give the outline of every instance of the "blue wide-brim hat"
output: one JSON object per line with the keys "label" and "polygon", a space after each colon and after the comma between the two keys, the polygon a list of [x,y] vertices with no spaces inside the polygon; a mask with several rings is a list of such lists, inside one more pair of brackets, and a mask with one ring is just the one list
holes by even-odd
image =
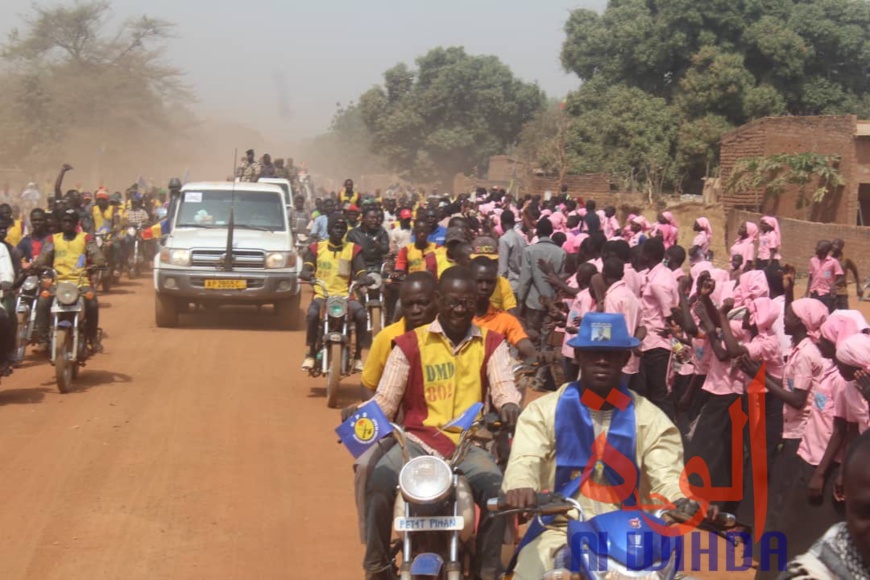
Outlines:
{"label": "blue wide-brim hat", "polygon": [[629,333],[624,315],[617,313],[608,313],[588,312],[582,318],[578,333],[566,343],[570,347],[583,350],[629,350],[639,346],[642,342]]}

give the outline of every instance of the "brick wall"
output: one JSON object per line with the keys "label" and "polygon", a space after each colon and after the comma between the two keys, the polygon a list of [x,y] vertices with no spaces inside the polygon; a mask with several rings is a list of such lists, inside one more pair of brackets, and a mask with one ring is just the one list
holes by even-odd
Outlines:
{"label": "brick wall", "polygon": [[[726,209],[753,209],[759,207],[763,213],[788,218],[818,222],[834,222],[852,225],[856,223],[858,193],[855,130],[858,119],[854,116],[814,116],[810,117],[771,117],[757,120],[732,131],[722,137],[720,162],[723,181],[727,181],[737,160],[742,157],[765,156],[782,153],[798,153],[809,152],[841,156],[840,171],[846,183],[842,190],[827,196],[822,204],[805,206],[799,210],[796,206],[798,192],[796,186],[791,186],[777,198],[762,199],[762,191],[745,192],[741,194],[725,193],[723,199]],[[810,194],[815,188],[812,181],[806,188]]]}
{"label": "brick wall", "polygon": [[[569,195],[578,196],[585,198],[593,198],[597,195],[606,194],[610,194],[610,175],[603,173],[592,173],[594,174],[566,175],[565,182],[568,186]],[[558,177],[543,177],[537,176],[531,179],[531,193],[541,195],[548,190],[556,193],[560,191],[562,183]]]}
{"label": "brick wall", "polygon": [[[809,260],[814,253],[817,240],[840,238],[846,242],[845,253],[856,262],[859,272],[867,272],[870,265],[870,228],[866,227],[838,224],[827,224],[777,217],[780,225],[782,244],[781,253],[784,261],[794,265],[799,274],[805,275]],[[737,210],[730,210],[727,215],[726,238],[733,242],[740,224],[746,221],[758,223],[763,214]]]}

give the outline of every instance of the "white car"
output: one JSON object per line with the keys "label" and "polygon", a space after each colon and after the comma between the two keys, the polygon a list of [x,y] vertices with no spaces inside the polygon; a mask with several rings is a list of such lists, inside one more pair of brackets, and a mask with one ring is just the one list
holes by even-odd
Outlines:
{"label": "white car", "polygon": [[[302,263],[295,250],[282,188],[278,184],[238,182],[201,182],[187,184],[182,188],[179,200],[171,217],[171,231],[164,239],[155,263],[154,284],[156,295],[155,313],[157,327],[174,327],[178,325],[178,314],[188,309],[191,303],[215,306],[229,304],[274,305],[281,327],[294,328],[302,317],[299,308],[301,296],[299,279]],[[229,228],[232,207],[233,228]]]}

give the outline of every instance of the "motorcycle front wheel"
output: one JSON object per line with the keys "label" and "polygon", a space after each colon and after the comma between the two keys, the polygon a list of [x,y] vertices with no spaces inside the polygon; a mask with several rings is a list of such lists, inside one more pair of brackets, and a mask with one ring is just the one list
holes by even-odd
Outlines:
{"label": "motorcycle front wheel", "polygon": [[337,407],[337,401],[340,381],[342,376],[342,345],[339,343],[331,343],[328,350],[329,362],[327,377],[326,395],[328,407],[333,408]]}
{"label": "motorcycle front wheel", "polygon": [[17,324],[16,349],[16,360],[20,363],[24,358],[26,353],[26,349],[29,342],[29,313],[17,313]]}
{"label": "motorcycle front wheel", "polygon": [[372,307],[369,311],[371,318],[371,335],[372,339],[381,331],[383,327],[383,323],[382,318],[383,318],[382,309],[379,307]]}
{"label": "motorcycle front wheel", "polygon": [[55,338],[56,344],[55,368],[58,387],[59,392],[63,394],[68,392],[73,380],[73,369],[77,365],[76,361],[70,360],[70,355],[72,351],[72,338],[68,329],[56,330]]}

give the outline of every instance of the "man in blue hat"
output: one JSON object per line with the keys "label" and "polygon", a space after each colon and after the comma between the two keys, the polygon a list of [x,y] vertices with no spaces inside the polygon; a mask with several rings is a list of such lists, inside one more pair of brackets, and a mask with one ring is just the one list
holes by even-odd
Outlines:
{"label": "man in blue hat", "polygon": [[[679,480],[683,465],[683,450],[679,431],[659,408],[621,383],[622,370],[639,341],[628,332],[623,314],[588,312],[582,319],[578,333],[568,344],[575,349],[576,361],[580,369],[580,379],[530,403],[520,416],[502,486],[509,507],[519,509],[535,506],[537,492],[552,490],[577,500],[582,505],[587,519],[614,510],[655,503],[649,499],[656,493],[692,513],[698,508],[680,490]],[[532,524],[522,541],[514,575],[515,580],[538,580],[552,567],[555,552],[568,541],[565,533]],[[594,441],[603,435],[608,446],[629,460],[609,465],[593,452]]]}

